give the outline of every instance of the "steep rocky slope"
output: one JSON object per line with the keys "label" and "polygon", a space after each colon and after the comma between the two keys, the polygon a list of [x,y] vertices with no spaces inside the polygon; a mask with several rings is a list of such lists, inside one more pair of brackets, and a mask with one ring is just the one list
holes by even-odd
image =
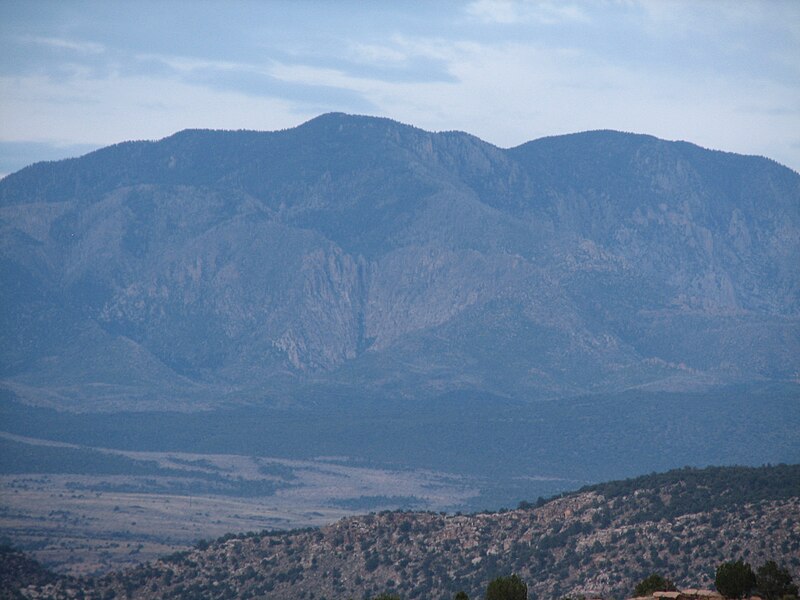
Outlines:
{"label": "steep rocky slope", "polygon": [[355,387],[385,396],[432,396],[463,390],[525,400],[640,387],[671,390],[745,381],[796,379],[799,370],[800,175],[767,159],[728,154],[640,135],[601,131],[537,140],[507,151],[460,132],[431,133],[384,119],[328,114],[290,130],[275,132],[184,131],[157,142],[125,142],[76,159],[34,165],[0,180],[0,268],[3,273],[0,360],[4,385],[26,401],[73,409],[219,405],[227,401],[314,399],[324,402]]}

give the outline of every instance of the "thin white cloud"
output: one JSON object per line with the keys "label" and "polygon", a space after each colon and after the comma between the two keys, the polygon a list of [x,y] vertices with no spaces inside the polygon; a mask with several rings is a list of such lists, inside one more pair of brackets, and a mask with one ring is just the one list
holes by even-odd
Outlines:
{"label": "thin white cloud", "polygon": [[2,141],[30,141],[51,142],[55,138],[71,144],[79,143],[103,145],[130,139],[158,139],[185,128],[244,129],[261,129],[268,130],[293,126],[316,115],[315,111],[302,111],[294,103],[276,98],[256,97],[229,90],[220,90],[169,79],[138,76],[113,76],[109,78],[76,77],[66,81],[55,81],[44,76],[0,77],[0,94],[5,114],[13,114],[16,118],[4,120],[0,135]]}
{"label": "thin white cloud", "polygon": [[466,10],[467,14],[483,22],[503,24],[514,24],[535,23],[543,25],[553,25],[565,22],[576,21],[589,21],[589,16],[581,7],[573,4],[535,0],[476,0],[467,5]]}
{"label": "thin white cloud", "polygon": [[363,90],[384,83],[371,79],[349,75],[338,69],[320,67],[304,64],[295,64],[276,62],[270,70],[270,74],[284,81],[288,82],[309,84],[313,82],[320,85],[332,86]]}
{"label": "thin white cloud", "polygon": [[405,63],[409,60],[409,54],[394,47],[388,45],[370,44],[358,42],[352,42],[348,44],[349,50],[347,57],[356,62],[381,65],[386,64],[393,65]]}
{"label": "thin white cloud", "polygon": [[636,23],[648,35],[655,39],[671,39],[675,44],[688,43],[700,39],[714,46],[719,54],[726,52],[740,56],[755,53],[775,63],[779,63],[800,73],[800,3],[795,0],[773,0],[769,2],[758,0],[741,0],[734,2],[705,2],[653,1],[639,0],[637,5],[640,9]]}
{"label": "thin white cloud", "polygon": [[640,7],[645,17],[644,25],[651,25],[666,33],[674,33],[681,30],[690,31],[711,31],[715,29],[744,26],[750,27],[774,24],[796,35],[800,35],[800,5],[794,0],[773,0],[769,2],[758,0],[739,0],[735,2],[689,2],[674,0],[653,1],[649,0],[637,0],[636,5]]}
{"label": "thin white cloud", "polygon": [[103,54],[106,50],[104,45],[95,42],[87,41],[80,41],[62,38],[52,37],[20,36],[18,39],[23,42],[36,44],[62,50],[68,50],[85,54]]}
{"label": "thin white cloud", "polygon": [[468,14],[482,21],[506,24],[516,23],[519,19],[519,15],[514,2],[507,0],[477,0],[467,6],[466,11]]}
{"label": "thin white cloud", "polygon": [[250,63],[246,63],[229,61],[211,60],[193,57],[145,53],[135,55],[135,59],[141,61],[156,61],[178,72],[187,73],[203,70],[236,71],[258,72],[264,70]]}

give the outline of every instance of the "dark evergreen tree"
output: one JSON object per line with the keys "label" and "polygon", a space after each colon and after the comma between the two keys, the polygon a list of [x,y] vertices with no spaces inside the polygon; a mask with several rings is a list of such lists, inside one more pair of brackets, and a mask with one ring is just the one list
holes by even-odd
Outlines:
{"label": "dark evergreen tree", "polygon": [[742,598],[750,594],[750,593],[756,585],[756,579],[751,567],[748,563],[738,560],[735,561],[723,563],[716,569],[715,585],[716,589],[727,598]]}
{"label": "dark evergreen tree", "polygon": [[527,600],[527,584],[520,579],[516,574],[506,577],[499,577],[490,582],[486,594],[486,600]]}
{"label": "dark evergreen tree", "polygon": [[783,567],[779,567],[775,561],[769,561],[757,569],[756,574],[756,587],[759,593],[767,600],[778,600],[785,597],[798,597],[798,586],[793,583],[792,578],[788,570]]}
{"label": "dark evergreen tree", "polygon": [[639,597],[652,595],[655,591],[675,591],[676,587],[670,580],[665,578],[659,574],[653,573],[638,583],[635,588],[635,596]]}

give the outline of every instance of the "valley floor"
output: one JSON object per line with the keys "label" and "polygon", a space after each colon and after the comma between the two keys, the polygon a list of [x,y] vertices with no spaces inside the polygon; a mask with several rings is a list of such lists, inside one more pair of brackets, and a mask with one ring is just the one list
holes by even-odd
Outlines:
{"label": "valley floor", "polygon": [[[121,457],[153,470],[145,475],[7,473],[0,476],[0,540],[27,551],[49,567],[67,574],[96,574],[142,562],[191,546],[200,539],[216,538],[230,532],[295,529],[327,524],[359,512],[405,507],[439,511],[456,506],[478,493],[467,478],[427,471],[391,471],[352,465],[345,457],[321,457],[316,460],[286,460],[239,456],[115,451],[107,449],[91,449],[91,457]],[[0,432],[0,440],[21,445],[25,452],[64,453],[79,447]]]}

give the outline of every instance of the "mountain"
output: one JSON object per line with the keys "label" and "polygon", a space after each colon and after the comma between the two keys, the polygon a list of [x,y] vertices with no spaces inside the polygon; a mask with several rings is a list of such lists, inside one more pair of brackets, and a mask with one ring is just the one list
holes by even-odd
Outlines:
{"label": "mountain", "polygon": [[796,581],[800,570],[800,465],[780,465],[772,467],[687,469],[587,487],[575,493],[498,513],[454,514],[389,511],[341,520],[327,527],[283,533],[267,532],[227,536],[137,567],[95,578],[50,577],[37,565],[14,553],[0,554],[0,573],[5,581],[34,598],[118,597],[137,598],[371,598],[388,591],[403,598],[452,598],[457,590],[466,590],[472,598],[481,597],[490,579],[514,572],[527,582],[531,598],[554,598],[585,593],[593,597],[630,597],[637,582],[655,571],[665,575],[682,588],[711,587],[715,568],[722,562],[742,557],[756,567],[771,559],[786,566]]}
{"label": "mountain", "polygon": [[126,142],[74,159],[33,165],[0,180],[0,307],[0,375],[4,389],[24,402],[71,410],[193,410],[235,404],[330,404],[349,397],[408,399],[464,394],[526,401],[630,390],[678,391],[752,382],[797,382],[800,366],[800,175],[768,159],[706,150],[691,144],[611,131],[596,131],[536,140],[511,149],[501,149],[461,132],[432,133],[385,119],[327,114],[292,129],[273,132],[186,130],[156,142]]}

